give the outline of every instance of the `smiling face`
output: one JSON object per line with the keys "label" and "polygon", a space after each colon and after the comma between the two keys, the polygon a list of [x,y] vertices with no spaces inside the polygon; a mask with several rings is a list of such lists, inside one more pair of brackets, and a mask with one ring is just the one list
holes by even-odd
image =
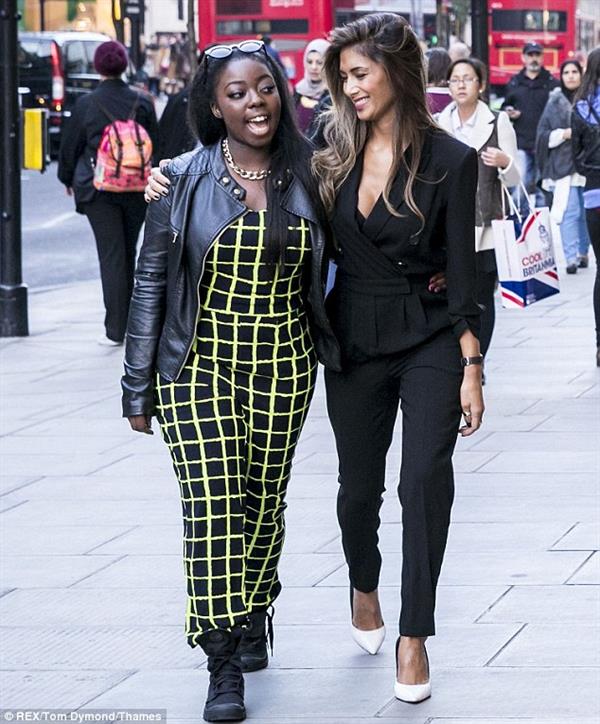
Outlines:
{"label": "smiling face", "polygon": [[305,73],[312,82],[319,82],[322,76],[323,62],[323,55],[317,51],[311,51],[307,56],[305,62]]}
{"label": "smiling face", "polygon": [[252,57],[234,59],[228,63],[221,73],[215,88],[215,97],[211,107],[213,114],[224,121],[228,136],[245,145],[260,148],[270,145],[279,124],[281,109],[281,101],[274,78],[265,64]]}
{"label": "smiling face", "polygon": [[383,65],[372,60],[358,51],[356,46],[352,46],[341,51],[339,72],[345,95],[352,101],[358,117],[361,121],[378,122],[394,112],[395,95],[393,89]]}
{"label": "smiling face", "polygon": [[470,106],[477,102],[480,91],[484,90],[485,86],[480,82],[476,72],[470,64],[466,63],[457,63],[452,70],[448,83],[451,95],[458,106]]}
{"label": "smiling face", "polygon": [[572,91],[576,90],[581,85],[581,74],[577,66],[570,63],[565,65],[561,74],[561,79],[566,89]]}

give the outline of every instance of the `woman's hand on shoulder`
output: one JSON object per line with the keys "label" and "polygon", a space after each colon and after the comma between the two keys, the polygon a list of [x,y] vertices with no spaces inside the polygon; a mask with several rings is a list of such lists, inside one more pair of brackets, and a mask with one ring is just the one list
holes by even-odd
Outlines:
{"label": "woman's hand on shoulder", "polygon": [[151,428],[151,416],[147,415],[134,415],[128,417],[129,424],[134,431],[150,435],[154,434]]}
{"label": "woman's hand on shoulder", "polygon": [[164,159],[159,162],[159,166],[152,168],[151,173],[144,191],[144,198],[147,203],[159,200],[161,196],[165,196],[169,193],[170,181],[162,172],[161,169],[172,159]]}

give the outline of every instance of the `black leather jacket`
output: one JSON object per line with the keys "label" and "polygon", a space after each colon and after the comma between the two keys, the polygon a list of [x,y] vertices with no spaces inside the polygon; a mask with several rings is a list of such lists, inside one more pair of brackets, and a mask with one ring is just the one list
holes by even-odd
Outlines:
{"label": "black leather jacket", "polygon": [[[157,371],[168,380],[175,381],[184,366],[195,335],[199,301],[199,284],[203,273],[206,255],[221,232],[245,212],[244,191],[230,174],[223,160],[219,143],[209,147],[196,149],[173,160],[163,171],[171,180],[170,193],[159,201],[150,204],[146,218],[144,241],[138,260],[128,322],[122,390],[123,416],[154,413],[154,378]],[[325,252],[326,238],[307,192],[297,180],[293,179],[283,197],[282,205],[285,210],[308,221],[312,246],[312,264],[308,294],[308,311],[318,358],[331,369],[341,369],[339,347],[325,314],[324,296],[328,262]]]}

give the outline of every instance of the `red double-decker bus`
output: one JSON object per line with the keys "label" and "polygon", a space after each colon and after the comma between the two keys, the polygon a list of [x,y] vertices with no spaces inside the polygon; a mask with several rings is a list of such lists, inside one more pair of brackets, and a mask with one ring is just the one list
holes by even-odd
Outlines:
{"label": "red double-decker bus", "polygon": [[266,34],[272,37],[285,65],[288,76],[292,81],[302,76],[302,57],[305,46],[311,39],[324,37],[334,25],[334,0],[199,0],[199,47],[216,42],[229,43]]}
{"label": "red double-decker bus", "polygon": [[540,43],[544,49],[544,64],[552,73],[557,74],[561,63],[565,60],[587,52],[597,45],[600,39],[600,19],[598,11],[598,0],[489,0],[489,51],[490,81],[493,86],[504,86],[512,76],[522,68],[522,48],[526,42],[533,41]]}

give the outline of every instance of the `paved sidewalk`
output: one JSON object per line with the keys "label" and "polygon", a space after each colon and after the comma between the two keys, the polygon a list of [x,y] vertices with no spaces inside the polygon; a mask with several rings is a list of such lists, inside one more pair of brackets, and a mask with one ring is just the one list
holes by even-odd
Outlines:
{"label": "paved sidewalk", "polygon": [[[397,443],[391,456],[381,534],[384,563],[380,592],[389,635],[379,656],[363,655],[350,640],[348,629],[347,577],[335,518],[336,460],[320,384],[298,452],[289,492],[288,532],[281,574],[285,588],[277,605],[275,655],[268,670],[246,676],[249,721],[284,724],[300,719],[311,724],[344,724],[379,720],[408,724],[509,724],[592,724],[600,714],[600,578],[599,529],[600,371],[595,367],[591,296],[593,270],[563,279],[563,293],[524,311],[501,311],[487,370],[485,426],[477,436],[460,442],[456,453],[457,493],[448,551],[439,588],[438,635],[429,642],[434,698],[415,707],[393,699],[393,653],[397,613],[401,534],[395,488],[399,459]],[[99,283],[91,282],[31,295],[31,338],[1,342],[2,370],[2,590],[0,613],[3,659],[1,704],[6,707],[167,708],[169,719],[200,721],[207,679],[201,652],[188,649],[183,636],[184,585],[180,551],[180,503],[168,455],[159,437],[134,436],[119,415],[121,350],[97,346],[102,318]]]}

